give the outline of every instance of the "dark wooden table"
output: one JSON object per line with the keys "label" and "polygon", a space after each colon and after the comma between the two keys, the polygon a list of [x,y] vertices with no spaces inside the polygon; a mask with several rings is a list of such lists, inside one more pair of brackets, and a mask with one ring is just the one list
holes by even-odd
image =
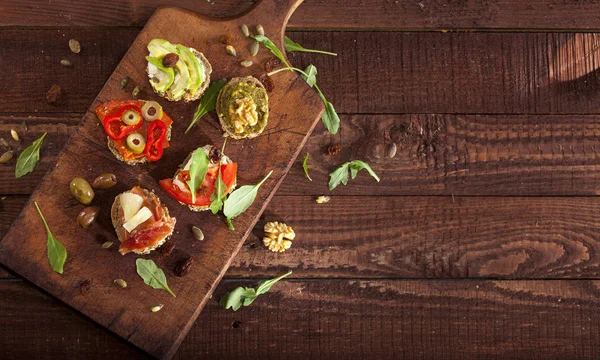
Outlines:
{"label": "dark wooden table", "polygon": [[[332,137],[320,124],[307,144],[314,182],[306,181],[299,163],[292,169],[261,221],[283,220],[295,228],[298,238],[285,254],[268,253],[261,243],[262,229],[257,227],[182,345],[175,358],[265,358],[584,359],[600,359],[600,200],[596,196],[600,188],[600,55],[600,5],[595,1],[534,0],[453,1],[449,0],[306,0],[289,22],[288,36],[306,46],[336,51],[339,57],[291,53],[290,60],[301,68],[313,62],[319,70],[319,84],[342,115],[341,133]],[[43,175],[53,164],[64,142],[156,6],[170,3],[208,15],[229,16],[251,7],[253,0],[176,1],[29,0],[0,2],[0,136],[9,140],[9,129],[18,128],[26,144],[48,131],[40,164],[33,173],[16,181],[13,166],[0,166],[0,237],[4,235]],[[13,274],[0,268],[0,346],[3,358],[145,358],[144,354]],[[251,285],[290,269],[295,273],[253,304],[236,312],[222,310],[216,302],[223,293],[240,284]],[[383,180],[378,184],[364,174],[330,194],[327,188],[328,173],[340,163],[352,159],[366,159]],[[55,83],[65,91],[61,104],[47,105],[44,94]],[[67,43],[71,37],[80,41],[83,49],[80,55],[70,54]],[[332,143],[341,143],[341,153],[333,157],[323,152]],[[313,198],[324,193],[333,196],[330,204],[316,205]],[[391,143],[397,143],[397,155],[391,159],[384,156]],[[74,62],[70,69],[58,64],[64,57]],[[25,120],[29,130],[20,130]]]}

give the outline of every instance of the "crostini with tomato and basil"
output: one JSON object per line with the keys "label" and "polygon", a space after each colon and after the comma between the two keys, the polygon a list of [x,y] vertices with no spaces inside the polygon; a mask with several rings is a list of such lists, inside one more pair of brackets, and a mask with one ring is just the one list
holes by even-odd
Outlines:
{"label": "crostini with tomato and basil", "polygon": [[149,161],[158,161],[162,156],[164,149],[169,147],[169,143],[173,121],[163,110],[160,104],[154,101],[134,100],[113,100],[96,106],[96,113],[102,124],[108,139],[108,146],[112,153],[120,160],[130,165],[145,163]]}
{"label": "crostini with tomato and basil", "polygon": [[161,180],[160,184],[167,193],[183,205],[187,206],[193,211],[203,211],[209,209],[214,197],[213,196],[217,188],[221,188],[224,196],[229,193],[236,187],[237,167],[237,163],[233,162],[216,147],[210,145],[206,145],[191,152],[183,162],[173,177],[168,179]]}

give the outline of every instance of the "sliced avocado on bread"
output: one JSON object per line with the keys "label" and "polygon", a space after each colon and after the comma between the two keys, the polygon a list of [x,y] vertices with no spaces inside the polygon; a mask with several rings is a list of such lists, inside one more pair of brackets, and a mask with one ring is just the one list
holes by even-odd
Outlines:
{"label": "sliced avocado on bread", "polygon": [[147,48],[150,54],[146,58],[148,62],[147,71],[152,88],[158,95],[165,98],[170,101],[178,101],[183,100],[187,102],[193,101],[199,99],[210,83],[210,75],[212,71],[212,67],[203,54],[195,49],[179,44],[172,44],[166,40],[156,38],[149,41]]}

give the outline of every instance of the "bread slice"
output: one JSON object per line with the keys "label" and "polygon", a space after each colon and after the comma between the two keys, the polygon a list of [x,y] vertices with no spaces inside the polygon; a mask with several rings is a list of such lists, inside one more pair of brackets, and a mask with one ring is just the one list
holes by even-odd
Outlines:
{"label": "bread slice", "polygon": [[[204,67],[204,78],[200,86],[194,94],[190,94],[187,90],[182,96],[177,98],[173,97],[171,89],[163,92],[157,91],[152,87],[156,94],[170,101],[175,102],[179,101],[183,99],[186,102],[191,102],[199,99],[203,94],[208,87],[210,83],[210,76],[212,72],[212,67],[205,56],[202,53],[195,49],[190,47],[191,52],[192,52]],[[150,71],[148,65],[146,70],[150,78]]]}
{"label": "bread slice", "polygon": [[[268,121],[268,117],[269,113],[268,108],[268,95],[264,86],[259,80],[252,76],[248,76],[244,77],[239,77],[233,78],[222,88],[217,98],[215,107],[222,128],[228,135],[234,139],[253,138],[261,134],[265,128]],[[227,93],[227,89],[244,82],[251,83],[261,89],[267,105],[264,110],[264,123],[258,130],[253,132],[240,134],[236,133],[232,126],[229,125],[226,120],[229,109],[229,102],[227,102],[223,95]]]}
{"label": "bread slice", "polygon": [[[191,210],[196,212],[205,211],[210,209],[210,205],[202,206],[197,206],[191,205],[178,201],[181,204],[188,207]],[[191,158],[195,150],[188,154],[188,155],[179,167],[175,174],[174,174],[173,178],[176,178],[179,172],[183,170],[185,166]],[[209,154],[213,146],[211,145],[206,145],[202,148]],[[232,163],[232,160],[228,157],[222,153],[222,159],[224,158],[226,163]],[[237,175],[232,186],[229,190],[229,193],[235,189],[237,180]]]}
{"label": "bread slice", "polygon": [[[109,149],[117,159],[124,162],[129,165],[134,165],[147,163],[149,160],[145,156],[138,158],[130,160],[125,160],[115,146],[114,142],[111,138],[107,136],[107,144]],[[169,142],[171,140],[172,126],[173,125],[167,127],[166,138]]]}
{"label": "bread slice", "polygon": [[[111,208],[111,220],[119,241],[122,242],[125,240],[125,231],[121,217],[119,213],[120,205],[120,198],[122,194],[119,194],[115,199]],[[147,254],[163,245],[172,235],[174,230],[174,226],[170,233],[154,245],[154,246],[132,251],[137,254],[142,255]],[[169,214],[168,208],[162,205],[159,198],[152,192],[142,188],[142,190],[146,196],[152,199],[156,199],[158,203],[162,206],[165,213],[166,219],[172,219],[175,225],[176,220],[175,218],[171,218]]]}

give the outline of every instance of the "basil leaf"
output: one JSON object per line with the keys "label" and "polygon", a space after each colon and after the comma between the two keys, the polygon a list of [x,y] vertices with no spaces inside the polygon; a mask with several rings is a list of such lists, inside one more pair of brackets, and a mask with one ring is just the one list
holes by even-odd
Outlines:
{"label": "basil leaf", "polygon": [[67,252],[63,245],[54,237],[37,203],[38,202],[34,202],[37,210],[44,223],[47,233],[47,254],[50,264],[54,271],[60,274],[63,274],[63,267],[67,257]]}
{"label": "basil leaf", "polygon": [[353,161],[344,163],[337,168],[334,172],[330,173],[329,190],[334,190],[340,183],[346,185],[348,181],[348,170],[350,170],[350,174],[353,180],[357,176],[358,172],[363,169],[366,169],[373,178],[379,183],[380,179],[367,163],[359,160],[353,160]]}
{"label": "basil leaf", "polygon": [[308,153],[304,156],[303,161],[303,169],[306,177],[311,181],[313,181],[309,175],[309,171],[307,162],[309,157],[309,155]]}
{"label": "basil leaf", "polygon": [[203,148],[197,148],[192,155],[191,163],[189,171],[190,180],[186,181],[186,183],[189,187],[192,195],[192,202],[194,203],[196,200],[196,194],[201,186],[208,171],[209,158]]}
{"label": "basil leaf", "polygon": [[332,104],[323,98],[325,106],[325,111],[322,116],[321,120],[329,132],[335,134],[339,131],[340,120]]}
{"label": "basil leaf", "polygon": [[285,35],[284,42],[284,47],[286,51],[291,52],[304,52],[317,53],[329,55],[333,56],[337,56],[337,54],[336,53],[319,50],[309,49],[303,47],[286,36]]}
{"label": "basil leaf", "polygon": [[287,273],[279,276],[273,279],[269,280],[266,281],[260,284],[256,291],[256,294],[259,295],[263,294],[269,291],[272,286],[280,280],[292,274],[292,270]]}
{"label": "basil leaf", "polygon": [[330,174],[330,178],[328,186],[329,186],[329,190],[332,190],[336,188],[340,183],[346,185],[348,181],[348,173],[349,163],[345,163],[340,166],[333,172]]}
{"label": "basil leaf", "polygon": [[256,297],[269,291],[274,284],[283,278],[290,275],[293,271],[289,271],[288,273],[264,282],[259,285],[258,289],[243,287],[238,287],[222,296],[219,303],[223,308],[227,309],[231,308],[233,311],[237,311],[242,306],[248,306],[253,303]]}
{"label": "basil leaf", "polygon": [[207,113],[215,109],[216,100],[220,91],[227,81],[227,79],[221,79],[211,84],[206,91],[200,100],[198,107],[193,117],[192,121],[185,131],[184,133],[187,133],[199,119]]}
{"label": "basil leaf", "polygon": [[232,192],[227,199],[224,204],[223,212],[227,219],[231,220],[239,215],[245,211],[251,206],[254,201],[257,194],[258,190],[263,183],[269,178],[272,173],[272,170],[262,181],[255,185],[246,185],[239,188]]}
{"label": "basil leaf", "polygon": [[164,273],[152,260],[139,258],[136,261],[136,266],[138,275],[144,280],[144,283],[155,289],[162,289],[166,291],[174,297],[176,296],[167,285],[166,277]]}
{"label": "basil leaf", "polygon": [[271,40],[267,37],[263,35],[252,35],[254,36],[249,36],[259,42],[264,46],[271,51],[271,53],[281,60],[287,67],[290,67],[290,65],[285,58],[283,54]]}
{"label": "basil leaf", "polygon": [[316,82],[317,69],[314,65],[310,64],[304,71],[304,74],[301,74],[301,76],[307,83],[310,87],[314,86]]}
{"label": "basil leaf", "polygon": [[222,209],[225,197],[225,193],[227,190],[227,185],[223,182],[221,172],[219,167],[218,176],[215,185],[215,190],[211,196],[210,200],[212,201],[210,207],[210,209],[214,215],[215,214]]}
{"label": "basil leaf", "polygon": [[47,134],[46,131],[41,137],[36,140],[20,154],[17,160],[15,171],[15,177],[19,178],[33,171],[39,160],[40,154],[40,148]]}

